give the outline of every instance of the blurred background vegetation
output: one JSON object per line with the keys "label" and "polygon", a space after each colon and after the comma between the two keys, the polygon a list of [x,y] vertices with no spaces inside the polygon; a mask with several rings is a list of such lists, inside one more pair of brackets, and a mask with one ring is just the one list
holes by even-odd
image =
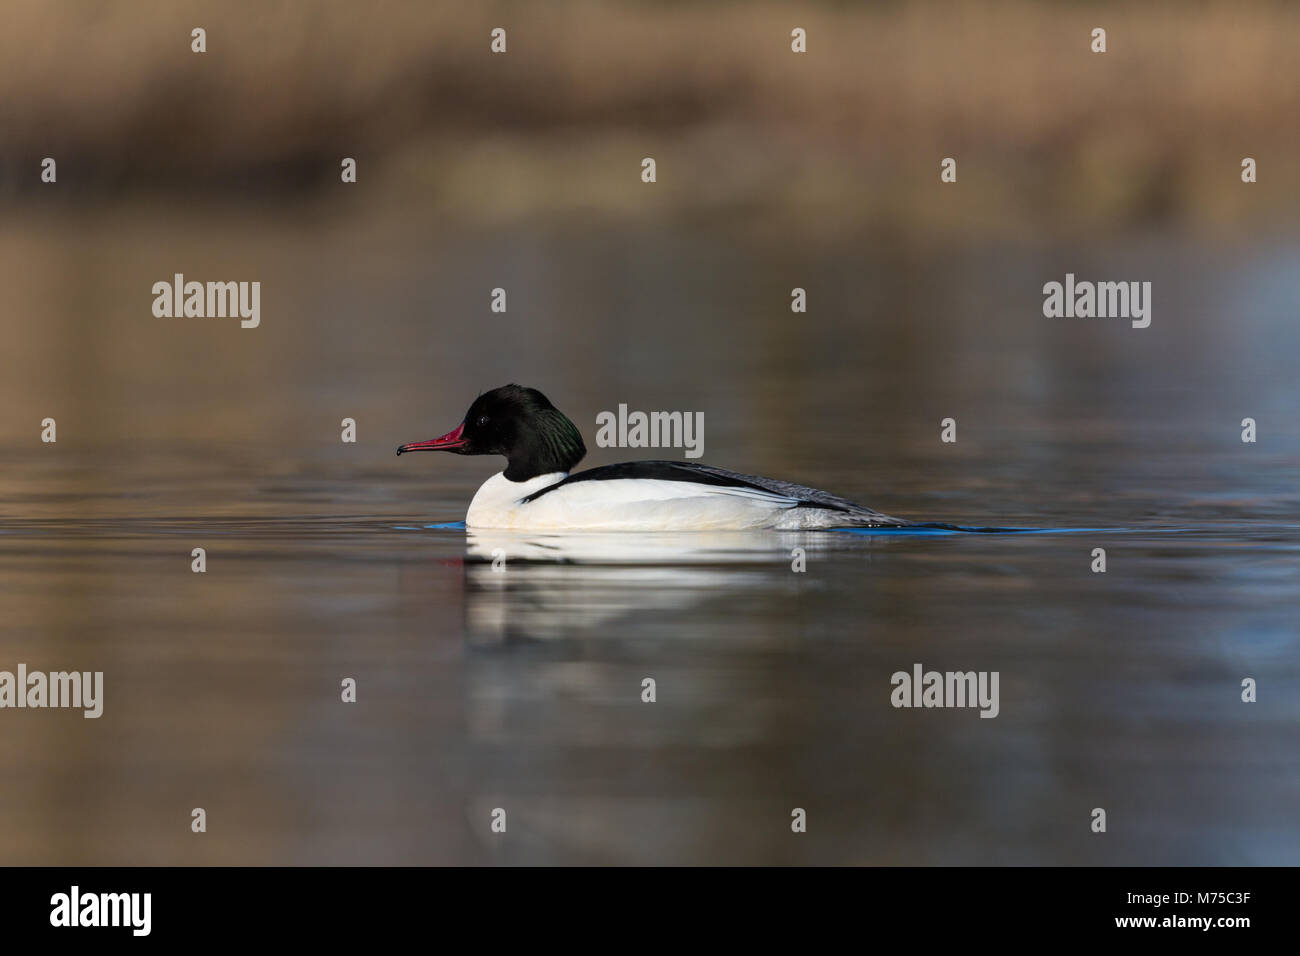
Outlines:
{"label": "blurred background vegetation", "polygon": [[[1284,3],[883,2],[879,3],[503,2],[234,3],[8,0],[0,43],[1,203],[93,202],[213,198],[225,203],[282,203],[337,195],[339,157],[357,157],[367,206],[383,201],[430,216],[490,221],[561,212],[600,217],[661,217],[747,229],[828,231],[872,224],[911,231],[1027,233],[1089,230],[1125,222],[1177,222],[1214,230],[1293,217],[1298,196],[1239,189],[1241,157],[1257,158],[1263,182],[1295,182],[1300,171],[1300,77],[1295,54],[1300,8]],[[939,205],[928,202],[943,156],[958,158],[960,183]],[[655,155],[661,171],[655,191],[627,188],[642,156]],[[45,155],[59,159],[60,190],[42,190],[35,171]],[[790,53],[790,30],[798,25],[808,32],[808,54]],[[489,52],[489,30],[507,29],[508,54]],[[1090,53],[1090,31],[1108,30],[1108,53]],[[206,29],[208,53],[191,53],[190,30]]]}

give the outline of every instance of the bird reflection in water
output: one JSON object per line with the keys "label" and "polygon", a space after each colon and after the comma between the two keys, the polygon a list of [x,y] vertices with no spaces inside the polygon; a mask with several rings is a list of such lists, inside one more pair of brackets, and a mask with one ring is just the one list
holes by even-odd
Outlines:
{"label": "bird reflection in water", "polygon": [[564,638],[612,625],[629,615],[683,610],[738,591],[799,586],[804,560],[833,546],[825,533],[748,531],[628,534],[600,533],[546,533],[472,530],[466,532],[465,587],[467,640],[477,644]]}

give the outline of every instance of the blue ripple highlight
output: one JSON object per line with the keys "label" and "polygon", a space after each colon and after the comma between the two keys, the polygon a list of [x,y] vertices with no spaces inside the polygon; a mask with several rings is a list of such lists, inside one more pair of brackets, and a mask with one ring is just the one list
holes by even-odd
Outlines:
{"label": "blue ripple highlight", "polygon": [[944,536],[974,534],[984,535],[1098,533],[1124,529],[1080,528],[1041,529],[1029,528],[963,528],[891,527],[889,528],[861,528],[827,529],[835,532],[856,535],[874,536],[879,535],[904,536]]}

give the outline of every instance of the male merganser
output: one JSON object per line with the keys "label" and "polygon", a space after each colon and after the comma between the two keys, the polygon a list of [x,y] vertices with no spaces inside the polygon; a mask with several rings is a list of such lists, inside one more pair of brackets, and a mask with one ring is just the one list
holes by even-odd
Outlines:
{"label": "male merganser", "polygon": [[540,531],[669,531],[766,529],[791,530],[845,527],[898,527],[912,524],[816,489],[764,477],[740,474],[694,462],[653,460],[614,464],[570,474],[571,469],[587,454],[578,428],[538,390],[510,384],[482,394],[473,402],[460,425],[439,438],[400,445],[396,453],[442,449],[462,455],[504,455],[508,466],[485,481],[471,501],[465,521],[467,527]]}

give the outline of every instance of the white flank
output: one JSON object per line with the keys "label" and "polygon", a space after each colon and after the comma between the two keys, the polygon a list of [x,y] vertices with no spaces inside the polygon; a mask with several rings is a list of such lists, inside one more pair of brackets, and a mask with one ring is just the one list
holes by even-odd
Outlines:
{"label": "white flank", "polygon": [[471,528],[552,531],[687,531],[770,529],[814,529],[854,524],[846,515],[815,508],[797,508],[798,500],[761,490],[657,479],[612,479],[575,482],[523,504],[522,499],[565,478],[564,472],[544,475],[522,482],[511,482],[500,472],[483,483],[470,504],[465,524]]}

